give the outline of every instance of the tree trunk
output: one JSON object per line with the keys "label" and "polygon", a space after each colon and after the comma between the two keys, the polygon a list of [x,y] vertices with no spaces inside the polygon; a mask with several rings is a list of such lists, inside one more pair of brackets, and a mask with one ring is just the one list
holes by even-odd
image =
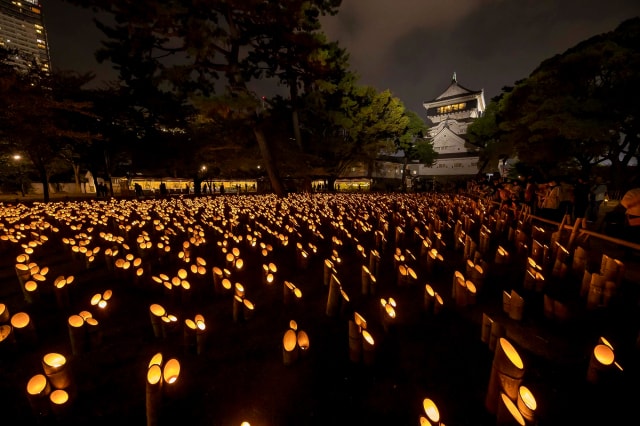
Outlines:
{"label": "tree trunk", "polygon": [[286,195],[276,167],[275,162],[272,156],[271,151],[263,131],[258,124],[253,126],[253,131],[260,149],[262,157],[265,163],[265,167],[271,183],[272,188],[278,197],[283,197]]}
{"label": "tree trunk", "polygon": [[73,164],[72,166],[74,173],[75,185],[77,194],[81,192],[80,176],[79,175],[80,166],[77,164]]}
{"label": "tree trunk", "polygon": [[39,171],[40,178],[43,188],[43,201],[46,203],[50,201],[50,195],[48,183],[48,178],[46,170],[45,170],[41,168]]}

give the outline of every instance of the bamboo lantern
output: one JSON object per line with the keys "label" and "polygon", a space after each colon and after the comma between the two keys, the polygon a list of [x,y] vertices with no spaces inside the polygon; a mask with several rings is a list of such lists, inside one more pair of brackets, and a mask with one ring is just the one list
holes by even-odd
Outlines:
{"label": "bamboo lantern", "polygon": [[355,320],[349,320],[348,326],[349,338],[349,358],[351,362],[358,363],[360,362],[362,355],[363,343],[362,345],[361,327],[357,324]]}
{"label": "bamboo lantern", "polygon": [[243,316],[244,320],[249,320],[253,317],[255,310],[255,304],[249,300],[245,298],[244,300],[243,298]]}
{"label": "bamboo lantern", "polygon": [[176,395],[177,389],[178,379],[180,374],[181,366],[178,360],[174,358],[167,361],[164,365],[162,374],[163,390],[163,395],[171,397]]}
{"label": "bamboo lantern", "polygon": [[149,309],[150,309],[150,313],[151,323],[153,328],[154,336],[158,338],[162,337],[162,317],[165,316],[166,312],[165,308],[158,304],[152,304]]}
{"label": "bamboo lantern", "polygon": [[146,412],[147,426],[158,426],[162,402],[162,370],[160,364],[153,364],[148,367],[146,381]]}
{"label": "bamboo lantern", "polygon": [[304,357],[307,355],[310,347],[310,343],[308,334],[304,331],[303,330],[299,330],[296,335],[297,337],[297,344],[301,356]]}
{"label": "bamboo lantern", "polygon": [[67,280],[61,276],[54,281],[54,291],[56,299],[57,305],[59,308],[64,309],[68,308],[70,305],[70,297],[67,284]]}
{"label": "bamboo lantern", "polygon": [[222,269],[216,266],[212,268],[213,279],[214,285],[214,292],[217,294],[223,294],[222,283],[223,278],[224,278]]}
{"label": "bamboo lantern", "polygon": [[183,342],[185,349],[186,353],[197,353],[197,330],[198,328],[195,322],[191,319],[185,319],[184,323],[183,332]]}
{"label": "bamboo lantern", "polygon": [[339,279],[332,273],[329,285],[329,289],[327,299],[326,310],[325,312],[327,316],[332,317],[337,315],[340,309],[340,305],[341,293],[340,294],[341,286]]}
{"label": "bamboo lantern", "polygon": [[6,351],[13,348],[13,344],[15,343],[15,338],[12,326],[7,324],[2,324],[4,325],[0,325],[0,353]]}
{"label": "bamboo lantern", "polygon": [[468,306],[472,306],[476,304],[476,300],[477,288],[475,284],[471,281],[467,280],[465,284],[466,290],[466,305]]}
{"label": "bamboo lantern", "polygon": [[440,424],[440,414],[438,409],[434,401],[426,397],[423,401],[423,408],[428,420],[432,423],[436,425]]}
{"label": "bamboo lantern", "polygon": [[196,344],[197,348],[196,352],[199,356],[204,352],[206,344],[207,336],[206,330],[206,326],[204,318],[201,314],[197,314],[194,319],[197,328],[196,331]]}
{"label": "bamboo lantern", "polygon": [[178,330],[178,320],[176,316],[168,313],[161,317],[162,334],[162,338],[165,339],[175,334]]}
{"label": "bamboo lantern", "polygon": [[597,273],[591,274],[591,279],[588,290],[587,296],[587,300],[586,307],[591,310],[603,305],[603,295],[606,281],[604,276]]}
{"label": "bamboo lantern", "polygon": [[579,277],[583,276],[586,271],[588,256],[587,250],[581,246],[577,246],[574,251],[572,262],[572,271],[574,276]]}
{"label": "bamboo lantern", "polygon": [[386,332],[392,332],[395,327],[396,319],[396,315],[397,317],[395,306],[392,305],[392,303],[385,303],[384,306],[383,327]]}
{"label": "bamboo lantern", "polygon": [[591,383],[596,384],[603,381],[613,370],[615,357],[614,352],[611,346],[607,344],[599,343],[601,344],[596,345],[591,354],[587,374],[587,381]]}
{"label": "bamboo lantern", "polygon": [[489,342],[489,347],[490,351],[495,352],[496,345],[499,341],[499,339],[506,335],[506,330],[503,324],[497,321],[492,321],[491,326]]}
{"label": "bamboo lantern", "polygon": [[234,322],[238,322],[242,320],[242,315],[244,307],[243,299],[242,297],[235,294],[233,298],[232,311],[233,320]]}
{"label": "bamboo lantern", "polygon": [[57,389],[67,389],[71,384],[71,378],[66,360],[66,359],[62,354],[56,353],[49,353],[43,356],[42,362],[43,370],[47,378],[53,387]]}
{"label": "bamboo lantern", "polygon": [[88,346],[91,348],[95,348],[100,346],[102,342],[102,332],[99,327],[99,321],[92,317],[84,319],[85,325],[86,330],[87,328],[88,340]]}
{"label": "bamboo lantern", "polygon": [[361,293],[363,296],[367,296],[371,294],[370,289],[371,291],[371,287],[370,285],[371,279],[370,281],[371,274],[368,267],[366,265],[362,265],[361,270]]}
{"label": "bamboo lantern", "polygon": [[380,253],[376,250],[375,249],[370,251],[369,256],[369,263],[368,267],[371,274],[375,277],[379,277],[379,267],[381,258]]}
{"label": "bamboo lantern", "polygon": [[16,273],[21,289],[25,288],[24,287],[24,283],[31,277],[31,275],[30,269],[27,264],[21,263],[16,263],[15,268]]}
{"label": "bamboo lantern", "polygon": [[10,312],[8,308],[4,303],[0,303],[0,324],[6,323],[9,322],[10,318]]}
{"label": "bamboo lantern", "polygon": [[375,342],[372,336],[368,330],[364,329],[361,331],[362,337],[362,357],[364,365],[372,366],[375,362]]}
{"label": "bamboo lantern", "polygon": [[467,295],[466,280],[462,277],[456,275],[455,282],[455,291],[453,292],[455,296],[455,302],[456,306],[463,308],[466,306],[467,300]]}
{"label": "bamboo lantern", "polygon": [[63,389],[57,389],[52,391],[49,395],[51,410],[55,417],[59,420],[63,419],[69,414],[70,406],[70,400],[69,395],[67,391]]}
{"label": "bamboo lantern", "polygon": [[71,315],[68,319],[68,330],[72,352],[73,355],[77,355],[84,352],[84,351],[87,346],[87,332],[84,326],[86,321],[79,315]]}
{"label": "bamboo lantern", "polygon": [[516,291],[512,289],[510,296],[510,307],[508,313],[509,317],[514,320],[521,321],[523,317],[524,305],[524,301],[523,297],[519,295]]}
{"label": "bamboo lantern", "polygon": [[444,301],[440,294],[439,295],[436,291],[435,296],[435,301],[433,311],[434,315],[439,315],[437,314],[441,313],[444,308]]}
{"label": "bamboo lantern", "polygon": [[297,333],[293,329],[288,329],[285,333],[282,340],[283,348],[283,362],[286,367],[292,364],[297,360],[298,356]]}
{"label": "bamboo lantern", "polygon": [[499,402],[498,400],[497,415],[497,426],[525,426],[526,423],[524,418],[513,401],[508,395],[501,391]]}
{"label": "bamboo lantern", "polygon": [[493,322],[494,322],[492,318],[491,318],[485,313],[482,314],[481,333],[481,341],[486,344],[488,345],[490,341],[491,337],[491,331]]}
{"label": "bamboo lantern", "polygon": [[502,302],[503,312],[509,315],[511,310],[511,293],[507,292],[508,291],[503,291],[502,294]]}
{"label": "bamboo lantern", "polygon": [[34,280],[27,280],[24,285],[24,293],[26,302],[30,304],[34,303],[40,300],[39,288],[37,282]]}
{"label": "bamboo lantern", "polygon": [[423,308],[426,313],[432,313],[435,301],[435,291],[431,285],[429,284],[425,284],[425,287],[423,301]]}
{"label": "bamboo lantern", "polygon": [[524,364],[520,356],[517,351],[507,339],[500,337],[496,345],[485,403],[486,407],[490,413],[496,414],[502,393],[504,393],[512,403],[516,400],[519,387],[520,387],[524,373]]}
{"label": "bamboo lantern", "polygon": [[37,341],[37,336],[35,327],[29,315],[25,312],[18,312],[11,317],[10,323],[13,328],[15,337],[17,342],[20,343],[31,346],[35,345]]}
{"label": "bamboo lantern", "polygon": [[518,393],[518,397],[516,403],[518,409],[525,421],[531,424],[535,423],[535,412],[537,408],[537,402],[532,392],[525,386],[520,386]]}
{"label": "bamboo lantern", "polygon": [[46,377],[42,374],[36,374],[29,380],[26,387],[29,403],[33,411],[36,416],[45,416],[50,412],[49,397],[51,390],[50,384]]}
{"label": "bamboo lantern", "polygon": [[329,259],[325,259],[324,261],[323,276],[323,285],[328,286],[330,282],[331,276],[331,275],[335,273],[334,265],[332,261]]}

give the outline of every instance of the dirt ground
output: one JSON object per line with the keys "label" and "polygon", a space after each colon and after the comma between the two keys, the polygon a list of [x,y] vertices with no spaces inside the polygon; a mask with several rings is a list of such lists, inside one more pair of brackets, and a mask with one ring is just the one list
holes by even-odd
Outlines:
{"label": "dirt ground", "polygon": [[[180,374],[176,384],[164,386],[157,413],[157,425],[239,425],[245,420],[253,426],[320,425],[417,425],[424,414],[423,399],[430,398],[438,405],[442,422],[450,426],[499,424],[497,415],[488,411],[485,403],[494,354],[480,337],[483,313],[505,326],[504,336],[515,346],[525,365],[522,383],[532,391],[538,404],[533,425],[594,424],[630,424],[627,419],[636,417],[640,358],[636,342],[640,324],[636,257],[599,244],[589,244],[589,268],[595,271],[603,249],[623,258],[629,272],[608,305],[589,310],[578,290],[582,277],[548,278],[544,292],[563,300],[571,313],[566,320],[545,317],[542,291],[523,289],[524,258],[514,258],[502,272],[491,268],[473,304],[459,307],[451,296],[454,270],[464,271],[465,258],[452,242],[440,251],[444,260],[431,271],[420,254],[421,240],[413,236],[408,225],[405,237],[396,242],[392,226],[386,234],[386,244],[377,246],[372,229],[356,231],[357,219],[367,215],[345,209],[343,229],[326,224],[315,235],[301,225],[290,233],[286,227],[285,204],[276,204],[272,223],[241,215],[237,224],[199,212],[192,217],[202,223],[206,242],[191,247],[191,265],[196,257],[206,260],[206,275],[190,274],[190,290],[169,290],[151,278],[165,272],[170,278],[190,265],[173,252],[168,256],[136,250],[139,222],[130,219],[131,231],[118,230],[113,221],[71,230],[72,221],[57,220],[58,232],[44,231],[49,240],[37,248],[29,260],[49,269],[38,296],[30,301],[24,297],[15,270],[16,258],[23,250],[18,242],[0,241],[0,300],[12,314],[25,311],[31,318],[35,333],[16,332],[16,342],[0,341],[0,392],[2,425],[58,424],[79,425],[147,424],[146,373],[153,354],[180,360]],[[67,389],[71,398],[62,411],[39,414],[31,407],[25,386],[31,377],[43,372],[42,357],[51,351],[65,355],[72,383]],[[215,292],[212,267],[227,268],[222,242],[239,249],[244,265],[241,271],[233,270],[230,281],[244,286],[244,297],[256,306],[251,315],[234,317],[234,292]],[[114,244],[99,237],[106,230],[130,242],[129,252],[142,258],[146,269],[142,278],[135,278],[133,272],[110,267],[104,252]],[[595,384],[586,380],[590,355],[600,336],[612,342],[619,367]],[[350,358],[349,323],[355,312],[362,316],[375,342],[373,358]],[[73,354],[67,318],[88,309],[98,321],[99,333]],[[336,314],[327,314],[329,287],[324,281],[325,263],[335,249],[341,260],[334,270],[345,296]],[[284,361],[283,337],[293,319],[309,337],[309,347],[287,366]],[[375,293],[362,294],[362,265],[369,263],[357,248],[359,243],[367,254],[375,247],[382,248]],[[84,232],[93,237],[90,247],[102,246],[93,263],[74,255],[62,238]],[[154,335],[149,308],[155,302],[177,317],[177,326],[159,338]],[[503,291],[517,290],[526,301],[522,320],[513,320],[503,310]],[[199,346],[184,338],[184,320],[203,315],[207,327]],[[417,274],[416,282],[398,283],[394,256],[397,248],[407,255],[405,261]],[[243,240],[233,239],[249,230],[261,230],[260,240],[273,244],[266,256]],[[443,297],[444,305],[438,313],[423,308],[426,282]],[[58,299],[52,282],[57,276],[75,277],[68,287],[68,302]],[[380,299],[396,300],[396,321],[384,324]],[[296,261],[296,242],[316,245],[305,266]],[[104,312],[91,304],[92,296],[109,290],[114,292]],[[392,221],[392,212],[405,211],[383,204],[364,209]],[[270,285],[263,282],[263,264],[277,264],[276,280]],[[280,221],[290,240],[285,247],[270,231]],[[285,280],[301,290],[301,297],[285,298]],[[35,220],[39,213],[24,210],[21,221]],[[193,221],[173,238],[182,243]],[[4,216],[0,236],[15,224]],[[149,217],[164,216],[156,204],[148,213]],[[219,213],[233,214],[218,197]],[[514,241],[502,240],[502,246],[515,252]],[[179,220],[168,204],[163,212]],[[152,241],[160,235],[147,225]],[[349,208],[367,202],[364,195]],[[343,244],[331,243],[334,236]]]}

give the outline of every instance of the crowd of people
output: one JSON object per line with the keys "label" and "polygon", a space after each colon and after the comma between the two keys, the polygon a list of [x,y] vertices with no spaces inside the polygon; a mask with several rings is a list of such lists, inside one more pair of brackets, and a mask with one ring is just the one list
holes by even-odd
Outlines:
{"label": "crowd of people", "polygon": [[468,191],[484,198],[489,198],[507,207],[520,207],[524,204],[530,207],[532,214],[555,221],[561,221],[564,215],[570,215],[572,219],[585,218],[590,222],[597,223],[600,216],[600,210],[608,195],[608,186],[600,176],[590,180],[580,177],[573,181],[566,179],[551,179],[546,181],[538,182],[532,176],[513,179],[505,178],[499,176],[491,177],[482,176],[469,181]]}

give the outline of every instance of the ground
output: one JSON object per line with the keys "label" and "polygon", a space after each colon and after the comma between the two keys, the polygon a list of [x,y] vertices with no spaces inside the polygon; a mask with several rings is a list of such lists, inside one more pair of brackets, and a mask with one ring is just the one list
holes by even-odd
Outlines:
{"label": "ground", "polygon": [[[396,242],[392,226],[386,234],[387,244],[377,246],[372,232],[355,233],[357,219],[368,220],[362,211],[367,196],[355,195],[357,202],[342,211],[332,210],[345,219],[342,229],[325,223],[319,239],[300,226],[286,247],[266,229],[279,223],[277,215],[264,224],[242,215],[238,226],[215,217],[197,216],[203,222],[221,226],[205,227],[206,243],[193,248],[192,257],[200,256],[207,261],[207,275],[190,275],[190,291],[167,290],[150,278],[164,272],[173,277],[184,263],[175,253],[166,257],[144,252],[143,258],[148,268],[141,280],[120,269],[110,269],[103,254],[91,265],[74,256],[61,237],[79,232],[59,219],[60,233],[49,233],[48,241],[36,250],[31,260],[50,269],[38,300],[25,301],[14,267],[22,247],[4,240],[0,250],[0,300],[12,313],[27,312],[35,326],[36,338],[18,334],[16,343],[0,342],[0,393],[6,424],[110,425],[118,421],[136,424],[147,422],[146,388],[145,379],[149,361],[155,353],[181,361],[180,377],[174,386],[165,386],[157,424],[220,425],[276,425],[419,424],[424,398],[434,399],[447,425],[496,425],[496,415],[487,410],[485,402],[494,354],[480,337],[483,313],[505,326],[505,336],[517,349],[525,364],[523,384],[531,389],[538,403],[535,425],[616,424],[634,415],[639,374],[637,257],[594,238],[582,242],[589,252],[589,269],[596,270],[603,251],[624,260],[628,270],[611,304],[588,310],[577,289],[582,278],[570,274],[555,280],[549,277],[545,293],[558,295],[570,308],[571,314],[565,321],[546,317],[543,308],[543,292],[523,289],[524,257],[516,257],[502,273],[493,268],[470,306],[457,306],[451,295],[453,271],[464,271],[463,251],[451,243],[440,249],[444,262],[430,271],[409,225],[410,213],[397,205],[383,204],[375,207],[407,218],[405,237]],[[25,385],[32,376],[42,372],[41,358],[50,351],[66,355],[72,379],[71,400],[63,414],[39,416],[30,407]],[[225,241],[239,249],[246,267],[230,277],[243,285],[246,298],[256,305],[251,318],[233,317],[233,293],[215,293],[211,268],[228,266],[219,244]],[[69,316],[84,310],[92,311],[99,322],[101,337],[73,355],[67,323]],[[596,384],[586,380],[591,352],[602,335],[614,345],[616,359],[622,368]],[[349,359],[349,322],[357,311],[364,318],[376,344],[373,363]],[[330,258],[335,248],[342,261],[334,271],[348,300],[335,315],[327,315],[328,287],[323,280],[325,260]],[[309,335],[310,346],[295,362],[284,365],[282,339],[292,320]],[[362,259],[358,244],[368,253],[375,247],[381,248],[381,261],[375,294],[361,294]],[[178,328],[164,337],[155,337],[148,309],[156,302],[178,317]],[[200,313],[206,321],[206,339],[199,350],[183,338],[184,320]],[[513,320],[502,310],[503,291],[518,290],[526,300],[523,320]],[[274,250],[266,256],[235,238],[249,230],[262,230],[261,239],[273,243]],[[399,285],[394,261],[397,247],[408,257],[404,260],[417,272],[417,281]],[[51,283],[58,276],[74,276],[67,304],[58,302]],[[423,301],[427,282],[445,299],[441,312],[425,311]],[[296,242],[314,242],[318,249],[306,266],[296,263]],[[380,299],[396,299],[397,320],[385,328],[380,310]],[[90,304],[91,296],[109,289],[114,293],[104,313]],[[269,261],[279,266],[275,282],[269,286],[262,281],[262,265]],[[300,288],[302,297],[285,304],[285,280]],[[102,244],[102,254],[110,245],[98,237],[102,224],[89,231],[86,225],[83,229]],[[504,234],[502,244],[513,252],[515,243]],[[139,233],[120,231],[133,242]],[[280,202],[272,211],[283,212],[287,206]],[[331,244],[334,235],[344,244]],[[27,221],[36,214],[22,216]]]}

